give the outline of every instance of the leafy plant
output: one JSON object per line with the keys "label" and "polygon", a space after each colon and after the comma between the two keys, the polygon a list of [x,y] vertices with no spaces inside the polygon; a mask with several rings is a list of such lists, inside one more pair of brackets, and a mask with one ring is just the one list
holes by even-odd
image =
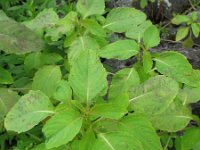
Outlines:
{"label": "leafy plant", "polygon": [[179,41],[184,39],[187,38],[184,42],[183,45],[190,47],[194,46],[192,45],[194,44],[192,39],[193,39],[192,35],[196,38],[198,38],[199,37],[200,29],[199,17],[197,12],[192,12],[190,16],[188,15],[179,15],[175,16],[172,20],[172,23],[176,25],[184,25],[180,27],[177,31],[176,37],[176,41]]}
{"label": "leafy plant", "polygon": [[[146,15],[142,12],[133,8],[116,8],[105,14],[105,2],[101,0],[79,0],[76,5],[76,11],[71,11],[62,18],[58,17],[57,13],[52,9],[46,9],[42,11],[33,19],[19,23],[10,19],[2,12],[0,16],[0,21],[5,22],[2,26],[3,32],[0,36],[5,36],[9,39],[5,45],[5,38],[0,38],[0,47],[2,54],[0,73],[0,109],[1,113],[0,122],[2,132],[1,139],[1,149],[25,149],[42,150],[46,149],[101,150],[121,150],[125,149],[132,150],[160,150],[167,148],[174,133],[186,129],[191,120],[198,121],[191,111],[190,104],[197,102],[200,98],[200,71],[193,68],[184,55],[171,51],[151,54],[150,49],[159,45],[160,41],[160,33],[156,26],[146,19]],[[136,56],[137,62],[128,68],[124,68],[116,72],[111,72],[105,69],[101,59],[112,59],[125,60]],[[194,134],[187,131],[179,141],[177,137],[177,146],[184,146],[187,139],[187,134]],[[112,34],[122,33],[123,37],[111,42]],[[198,146],[199,141],[197,137],[194,143],[187,146],[188,149]],[[12,40],[20,41],[24,38],[24,44],[13,46]],[[39,45],[37,39],[46,43],[39,48],[31,48]],[[6,30],[6,26],[13,27],[13,30]],[[29,40],[29,36],[38,37],[33,40]],[[23,28],[19,34],[17,28]],[[169,139],[166,143],[165,136]],[[17,65],[20,69],[14,69]],[[112,80],[108,79],[112,74]],[[11,141],[10,145],[6,142]]]}

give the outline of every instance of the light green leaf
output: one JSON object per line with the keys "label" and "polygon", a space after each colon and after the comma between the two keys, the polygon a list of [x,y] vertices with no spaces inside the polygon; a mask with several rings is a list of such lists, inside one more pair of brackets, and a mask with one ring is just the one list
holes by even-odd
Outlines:
{"label": "light green leaf", "polygon": [[[35,52],[44,49],[45,45],[42,39],[41,39],[32,31],[23,25],[9,18],[4,18],[5,14],[1,11],[0,12],[0,29],[1,27],[0,34],[0,49],[6,52],[6,53],[23,54],[31,52]],[[3,18],[2,16],[3,14]]]}
{"label": "light green leaf", "polygon": [[139,53],[139,47],[137,43],[133,40],[119,40],[119,41],[112,43],[102,48],[99,52],[99,56],[105,58],[110,59],[112,58],[122,60],[127,59],[133,56],[134,56]]}
{"label": "light green leaf", "polygon": [[25,25],[32,30],[37,32],[37,34],[42,36],[43,33],[45,28],[48,28],[53,26],[58,22],[59,18],[56,12],[51,8],[47,9],[45,9],[42,11],[33,19],[32,20],[23,22],[24,26]]}
{"label": "light green leaf", "polygon": [[145,21],[141,24],[135,27],[131,28],[127,31],[125,35],[126,35],[126,37],[134,39],[140,41],[143,37],[143,35],[145,31],[148,27],[152,26],[152,25],[151,21],[147,20],[148,21]]}
{"label": "light green leaf", "polygon": [[42,67],[44,65],[53,65],[62,60],[63,59],[62,56],[56,53],[47,53],[35,52],[37,53],[32,53],[27,55],[24,61],[24,66],[26,71],[31,71],[33,69],[38,69]]}
{"label": "light green leaf", "polygon": [[129,8],[123,7],[125,8],[116,8],[111,10],[107,16],[106,19],[105,26],[104,24],[103,28],[106,28],[114,32],[116,32],[120,33],[125,32],[136,26],[141,24],[142,23],[146,20],[146,15],[142,12],[133,8]]}
{"label": "light green leaf", "polygon": [[180,41],[181,40],[187,36],[189,32],[189,27],[180,27],[177,32],[176,37],[176,41]]}
{"label": "light green leaf", "polygon": [[140,6],[141,8],[145,8],[147,6],[148,2],[148,0],[140,0]]}
{"label": "light green leaf", "polygon": [[108,95],[109,95],[109,98],[114,98],[119,95],[128,92],[128,91],[131,87],[139,85],[140,81],[139,75],[138,75],[137,71],[133,68],[125,68],[123,69],[122,69],[115,74],[112,78],[112,79]]}
{"label": "light green leaf", "polygon": [[56,26],[50,27],[52,28],[47,28],[46,31],[45,37],[51,39],[51,41],[57,41],[64,35],[68,36],[72,32],[74,31],[75,27],[75,25],[78,19],[77,17],[77,13],[73,11],[70,12],[63,18],[58,21],[55,25]]}
{"label": "light green leaf", "polygon": [[149,27],[145,30],[143,37],[144,44],[147,49],[157,46],[160,42],[160,33],[157,27],[153,25]]}
{"label": "light green leaf", "polygon": [[107,87],[107,80],[106,78],[107,74],[105,70],[99,60],[99,59],[96,54],[93,50],[85,50],[78,56],[76,61],[74,62],[73,62],[69,78],[70,85],[71,85],[74,92],[80,99],[88,104],[92,101],[92,99],[96,97],[102,91]]}
{"label": "light green leaf", "polygon": [[68,82],[64,80],[61,80],[58,84],[56,88],[56,90],[53,95],[53,98],[59,101],[64,102],[68,101],[72,99],[72,91]]}
{"label": "light green leaf", "polygon": [[198,17],[198,13],[196,12],[192,12],[191,16],[193,21],[197,21]]}
{"label": "light green leaf", "polygon": [[82,119],[80,113],[76,111],[71,109],[67,109],[67,110],[57,114],[50,119],[45,125],[42,130],[44,133],[47,139],[46,142],[46,147],[47,149],[54,148],[58,147],[64,144],[66,144],[74,138],[78,133],[82,125]]}
{"label": "light green leaf", "polygon": [[104,11],[105,7],[105,1],[103,0],[78,0],[78,2],[76,6],[78,12],[81,13],[81,14],[83,17],[84,18],[88,17],[92,15],[101,15],[103,14],[105,10]]}
{"label": "light green leaf", "polygon": [[196,102],[200,101],[200,87],[194,88],[190,88],[192,87],[185,86],[184,88],[179,91],[178,97],[182,102],[183,105],[187,105],[192,103],[196,103]]}
{"label": "light green leaf", "polygon": [[24,132],[29,130],[39,123],[41,121],[54,113],[53,108],[53,104],[52,106],[51,102],[47,96],[40,91],[30,91],[29,93],[21,97],[19,100],[12,108],[8,113],[5,119],[5,126],[7,130],[9,130],[14,131],[19,133]]}
{"label": "light green leaf", "polygon": [[13,78],[9,72],[5,69],[1,67],[0,68],[0,84],[12,84],[13,82]]}
{"label": "light green leaf", "polygon": [[127,110],[129,98],[127,94],[124,94],[119,96],[108,100],[108,103],[97,104],[91,109],[90,114],[91,115],[99,117],[101,117],[113,119],[119,119],[127,113]]}
{"label": "light green leaf", "polygon": [[185,23],[189,21],[190,21],[190,17],[185,15],[179,15],[175,16],[172,20],[172,23],[176,25],[181,25],[179,24]]}
{"label": "light green leaf", "polygon": [[[101,130],[107,135],[106,133],[113,133],[113,136],[115,133],[119,133],[126,134],[124,135],[130,136],[131,144],[133,144],[131,148],[130,146],[130,150],[134,150],[134,146],[141,145],[139,146],[140,148],[138,149],[147,150],[162,150],[162,149],[159,138],[156,133],[155,129],[154,129],[149,121],[144,117],[140,115],[130,115],[129,113],[129,115],[117,121],[113,121],[109,120],[102,121],[97,125],[97,129],[101,131]],[[125,146],[127,145],[127,147],[123,148],[126,149],[129,145],[128,141],[125,139],[118,140],[119,145],[123,145],[124,142]],[[118,149],[118,146],[114,147],[115,145],[110,142],[116,150]],[[118,135],[116,134],[116,136],[114,137],[118,138]],[[131,140],[133,140],[137,143],[132,143],[134,142]],[[118,150],[121,150],[123,150],[122,148]]]}
{"label": "light green leaf", "polygon": [[178,102],[173,102],[175,103],[171,103],[169,107],[163,112],[157,115],[151,116],[150,119],[153,125],[156,129],[162,130],[170,132],[176,132],[181,130],[185,128],[192,119],[190,115],[190,112],[187,107],[185,107],[181,104]]}
{"label": "light green leaf", "polygon": [[46,94],[47,96],[51,97],[56,90],[57,84],[57,83],[61,81],[62,74],[61,73],[59,66],[45,66],[43,67],[37,71],[33,79],[32,88],[34,90],[40,90]]}
{"label": "light green leaf", "polygon": [[86,50],[91,49],[95,51],[99,50],[99,46],[97,42],[92,38],[88,36],[81,36],[77,38],[70,46],[68,53],[68,57],[70,62],[74,62],[82,51]]}
{"label": "light green leaf", "polygon": [[191,27],[192,29],[192,31],[195,37],[198,38],[200,30],[200,25],[196,23],[192,23]]}
{"label": "light green leaf", "polygon": [[132,108],[135,112],[145,114],[149,116],[160,113],[163,111],[171,104],[178,93],[179,87],[178,83],[172,79],[171,78],[159,75],[156,75],[158,76],[153,77],[146,81],[141,85],[138,86],[131,89],[130,90],[130,101],[129,99],[131,110]]}
{"label": "light green leaf", "polygon": [[181,146],[183,149],[184,150],[190,150],[188,149],[196,150],[200,150],[200,128],[195,127],[191,127],[193,128],[190,128],[184,132],[183,136],[181,138]]}
{"label": "light green leaf", "polygon": [[99,133],[97,136],[97,140],[95,144],[94,145],[93,149],[98,150],[131,150],[143,150],[141,143],[136,139],[133,135],[124,133],[122,132],[109,132],[107,133]]}
{"label": "light green leaf", "polygon": [[193,87],[197,87],[200,86],[200,78],[198,74],[193,70],[191,65],[188,61],[186,57],[179,53],[171,51],[166,51],[168,52],[163,52],[158,55],[154,60],[156,61],[156,67],[157,69],[160,73],[173,78],[180,82]]}
{"label": "light green leaf", "polygon": [[12,91],[8,89],[2,88],[0,88],[0,125],[1,123],[4,119],[5,116],[10,110],[13,106],[18,100],[20,97],[17,93]]}
{"label": "light green leaf", "polygon": [[102,37],[106,37],[106,32],[105,31],[100,24],[97,24],[99,23],[92,19],[86,19],[81,22],[84,27],[91,33],[97,36]]}
{"label": "light green leaf", "polygon": [[147,73],[149,73],[151,70],[153,66],[153,63],[150,52],[148,51],[144,51],[143,56],[143,63],[144,71]]}

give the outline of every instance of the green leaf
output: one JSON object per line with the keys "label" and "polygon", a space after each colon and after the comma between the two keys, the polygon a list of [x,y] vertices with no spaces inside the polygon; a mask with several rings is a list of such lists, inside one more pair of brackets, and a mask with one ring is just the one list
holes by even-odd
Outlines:
{"label": "green leaf", "polygon": [[179,91],[178,97],[182,102],[183,105],[187,105],[192,103],[196,103],[196,102],[200,101],[200,87],[194,88],[190,88],[192,87],[185,86],[184,88]]}
{"label": "green leaf", "polygon": [[105,10],[104,11],[105,7],[105,1],[103,0],[78,0],[78,2],[76,6],[77,10],[83,17],[84,18],[88,17],[92,15],[101,15],[103,14]]}
{"label": "green leaf", "polygon": [[51,97],[56,90],[57,84],[57,83],[61,81],[62,74],[61,73],[59,66],[45,66],[43,67],[36,72],[34,78],[33,77],[32,89],[35,90],[40,90],[46,94],[47,96]]}
{"label": "green leaf", "polygon": [[154,115],[150,117],[150,119],[153,125],[156,129],[162,130],[170,132],[176,132],[181,130],[185,128],[192,119],[190,115],[190,112],[187,107],[184,107],[183,105],[178,102],[172,102],[169,107],[163,112],[157,115]]}
{"label": "green leaf", "polygon": [[53,98],[59,101],[64,102],[68,101],[72,99],[72,91],[68,82],[64,80],[61,80],[58,84],[56,88],[56,90],[53,95]]}
{"label": "green leaf", "polygon": [[7,130],[9,130],[14,131],[19,133],[24,132],[29,130],[39,123],[41,121],[55,112],[53,110],[53,104],[52,106],[51,102],[47,96],[40,91],[30,91],[29,93],[21,97],[19,100],[12,108],[8,113],[5,119],[5,126]]}
{"label": "green leaf", "polygon": [[72,11],[68,13],[65,17],[61,19],[51,28],[47,28],[46,31],[45,37],[51,39],[51,41],[57,41],[61,38],[62,38],[63,35],[69,36],[69,34],[70,34],[74,31],[75,27],[75,25],[78,19],[77,20],[77,16],[78,14],[76,12]]}
{"label": "green leaf", "polygon": [[91,49],[95,51],[97,51],[99,48],[99,46],[95,39],[92,38],[88,36],[81,36],[77,38],[70,46],[68,53],[68,57],[70,62],[74,62],[82,51],[86,50]]}
{"label": "green leaf", "polygon": [[106,21],[104,26],[102,27],[105,28],[106,28],[114,32],[122,33],[127,31],[131,29],[132,28],[136,27],[136,26],[141,24],[142,23],[146,20],[146,15],[142,12],[133,8],[129,8],[123,7],[125,8],[115,8],[110,11],[106,18]]}
{"label": "green leaf", "polygon": [[182,45],[187,48],[193,48],[194,44],[194,42],[191,36],[190,36],[185,40],[183,41]]}
{"label": "green leaf", "polygon": [[149,73],[151,70],[153,66],[153,63],[150,52],[148,51],[144,51],[143,56],[143,63],[144,71],[147,73]]}
{"label": "green leaf", "polygon": [[80,129],[82,125],[82,118],[79,112],[76,111],[71,109],[66,109],[68,110],[59,113],[52,117],[45,125],[42,130],[44,133],[47,139],[45,144],[47,149],[58,147],[69,142],[78,134]]}
{"label": "green leaf", "polygon": [[0,125],[1,123],[4,119],[4,118],[6,115],[10,110],[13,106],[18,100],[20,98],[18,94],[18,93],[12,91],[8,89],[2,88],[0,88]]}
{"label": "green leaf", "polygon": [[161,53],[153,59],[156,61],[156,67],[157,69],[160,73],[173,78],[180,82],[193,87],[197,87],[200,86],[200,79],[197,73],[193,70],[191,65],[188,61],[186,57],[179,53],[171,51],[166,51],[168,52],[163,52]]}
{"label": "green leaf", "polygon": [[139,47],[137,43],[133,40],[120,40],[103,47],[99,52],[99,56],[105,58],[110,59],[112,58],[122,60],[127,59],[133,56],[134,56],[139,53]]}
{"label": "green leaf", "polygon": [[63,59],[62,56],[56,53],[47,53],[35,52],[37,53],[32,53],[27,55],[24,61],[24,66],[26,71],[31,71],[33,69],[38,69],[42,67],[44,65],[53,65],[62,60]]}
{"label": "green leaf", "polygon": [[147,6],[148,2],[148,0],[140,0],[140,6],[141,8],[145,8]]}
{"label": "green leaf", "polygon": [[84,27],[91,33],[97,36],[102,37],[106,37],[106,32],[105,31],[100,24],[97,24],[99,23],[92,19],[86,19],[81,22]]}
{"label": "green leaf", "polygon": [[182,137],[181,138],[181,146],[183,149],[184,150],[188,150],[190,149],[195,150],[199,150],[200,146],[199,148],[200,144],[200,128],[194,127],[191,128],[185,131]]}
{"label": "green leaf", "polygon": [[45,28],[48,28],[55,25],[58,22],[59,18],[56,12],[51,8],[47,9],[45,9],[42,11],[33,19],[32,20],[23,22],[23,24],[27,26],[29,28],[34,31],[36,31],[37,34],[42,36],[43,33]]}
{"label": "green leaf", "polygon": [[1,27],[0,34],[0,49],[6,52],[6,53],[23,54],[31,52],[42,51],[40,50],[44,49],[45,45],[42,39],[41,39],[32,31],[23,25],[14,21],[13,19],[1,17],[5,15],[1,10],[0,13],[0,29]]}
{"label": "green leaf", "polygon": [[178,15],[176,16],[172,19],[172,23],[176,25],[181,25],[179,24],[185,23],[189,21],[190,21],[190,20],[189,16],[183,15]]}
{"label": "green leaf", "polygon": [[192,23],[191,27],[192,29],[192,31],[195,37],[198,38],[200,30],[200,25],[196,23]]}
{"label": "green leaf", "polygon": [[156,75],[158,76],[153,77],[146,81],[141,85],[138,86],[131,89],[130,90],[130,101],[129,99],[131,110],[132,108],[135,112],[145,114],[149,116],[160,113],[163,111],[171,104],[178,93],[179,87],[178,83],[172,79],[171,78],[159,75]]}
{"label": "green leaf", "polygon": [[127,113],[127,110],[129,98],[127,94],[122,94],[124,95],[121,95],[112,99],[110,99],[109,98],[108,103],[97,104],[91,109],[90,114],[90,115],[94,115],[94,116],[107,118],[114,119],[119,119]]}
{"label": "green leaf", "polygon": [[181,40],[187,36],[189,32],[189,27],[180,27],[177,32],[176,37],[176,41],[180,41]]}
{"label": "green leaf", "polygon": [[191,16],[193,21],[197,21],[198,17],[198,13],[196,12],[192,12]]}
{"label": "green leaf", "polygon": [[126,68],[122,69],[115,74],[112,78],[111,84],[110,86],[108,96],[109,94],[109,98],[114,98],[119,95],[128,92],[128,91],[131,87],[139,85],[140,81],[139,75],[138,75],[137,71],[133,68]]}
{"label": "green leaf", "polygon": [[133,28],[131,28],[127,31],[125,35],[126,35],[126,37],[134,39],[140,41],[143,37],[145,31],[148,27],[152,26],[152,25],[151,21],[147,20],[148,21],[145,21],[141,24]]}
{"label": "green leaf", "polygon": [[[110,142],[116,150],[120,150],[127,149],[127,147],[131,150],[135,149],[134,148],[134,146],[136,146],[141,145],[137,148],[144,150],[160,150],[162,149],[159,138],[156,133],[155,129],[154,129],[149,121],[144,117],[140,115],[130,115],[129,113],[129,115],[117,121],[113,121],[109,120],[102,121],[97,125],[97,129],[101,131],[102,130],[105,136],[106,135],[110,133],[113,133],[118,140],[118,145],[123,145],[124,142],[124,147],[118,148],[114,143],[112,144],[110,140]],[[121,133],[130,137],[131,143],[127,143],[130,142],[125,140],[127,140],[126,138],[118,139],[118,135],[115,133]],[[135,141],[136,143],[132,142]],[[130,149],[129,147],[130,145]]]}
{"label": "green leaf", "polygon": [[92,101],[92,99],[96,97],[102,91],[107,87],[107,80],[106,78],[107,74],[105,70],[99,60],[99,59],[96,54],[93,50],[85,50],[78,56],[76,61],[74,62],[73,62],[69,78],[70,85],[71,85],[74,92],[80,99],[88,104]]}
{"label": "green leaf", "polygon": [[160,42],[160,33],[156,26],[153,25],[149,27],[145,30],[143,37],[144,44],[147,49],[157,46]]}
{"label": "green leaf", "polygon": [[13,82],[13,78],[9,72],[5,69],[1,67],[0,68],[0,84],[12,84]]}

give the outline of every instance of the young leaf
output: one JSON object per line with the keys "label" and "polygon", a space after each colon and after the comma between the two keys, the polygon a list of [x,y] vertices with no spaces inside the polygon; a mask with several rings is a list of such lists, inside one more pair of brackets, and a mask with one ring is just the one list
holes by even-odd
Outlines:
{"label": "young leaf", "polygon": [[146,20],[146,15],[141,11],[137,10],[133,8],[127,8],[123,7],[125,8],[116,8],[111,10],[107,16],[106,19],[105,26],[104,24],[103,28],[106,28],[114,32],[116,32],[120,33],[125,32],[138,25],[142,23]]}
{"label": "young leaf", "polygon": [[148,51],[144,51],[143,56],[143,63],[144,71],[147,73],[149,73],[151,70],[153,66],[153,63],[150,52]]}
{"label": "young leaf", "polygon": [[145,8],[147,6],[148,2],[148,0],[140,0],[140,6],[141,8]]}
{"label": "young leaf", "polygon": [[5,116],[10,110],[13,106],[18,100],[20,98],[18,94],[17,93],[12,91],[8,89],[2,88],[0,88],[0,124],[3,121]]}
{"label": "young leaf", "polygon": [[5,119],[5,126],[7,130],[9,130],[14,131],[19,133],[24,132],[29,130],[39,123],[41,121],[54,113],[53,108],[53,104],[52,106],[51,102],[47,96],[40,91],[30,91],[29,93],[21,97],[19,100],[12,108],[8,113]]}
{"label": "young leaf", "polygon": [[93,50],[85,50],[78,56],[76,61],[74,62],[73,62],[71,70],[69,77],[69,81],[72,88],[74,92],[80,99],[88,104],[92,101],[92,99],[96,97],[99,93],[107,87],[107,80],[106,78],[107,74],[105,70],[99,60],[99,59],[96,54]]}
{"label": "young leaf", "polygon": [[9,72],[5,69],[1,67],[0,68],[0,84],[12,84],[13,82],[13,78]]}
{"label": "young leaf", "polygon": [[91,49],[95,51],[99,49],[99,46],[95,39],[92,38],[88,36],[81,36],[77,38],[70,46],[68,53],[68,57],[70,62],[74,62],[82,51],[86,50]]}
{"label": "young leaf", "polygon": [[168,77],[158,75],[158,76],[153,77],[146,81],[141,85],[130,89],[130,101],[129,99],[131,110],[132,108],[135,112],[144,114],[152,116],[151,115],[162,113],[161,112],[163,111],[171,104],[178,93],[179,87],[178,83],[172,79]]}
{"label": "young leaf", "polygon": [[109,95],[109,98],[114,98],[119,95],[128,92],[128,90],[132,87],[139,85],[140,81],[139,75],[138,75],[137,71],[133,68],[125,68],[119,71],[113,76],[110,87],[108,95]]}
{"label": "young leaf", "polygon": [[198,13],[196,12],[192,12],[191,16],[193,21],[197,21],[198,17]]}
{"label": "young leaf", "polygon": [[127,110],[129,98],[127,94],[122,94],[124,95],[121,95],[112,99],[110,99],[109,98],[108,103],[97,104],[91,109],[90,114],[94,116],[107,118],[114,119],[119,119],[127,113]]}
{"label": "young leaf", "polygon": [[40,90],[46,94],[47,96],[51,97],[56,90],[57,83],[61,81],[62,74],[61,73],[59,66],[45,66],[43,67],[37,71],[33,79],[32,88],[34,90]]}
{"label": "young leaf", "polygon": [[97,24],[99,23],[92,19],[86,19],[81,22],[84,27],[91,33],[97,36],[102,37],[106,37],[106,32],[105,31],[100,24]]}
{"label": "young leaf", "polygon": [[189,32],[189,27],[180,27],[177,32],[176,37],[176,41],[180,41],[181,40],[187,36]]}
{"label": "young leaf", "polygon": [[105,7],[105,1],[103,0],[78,0],[76,7],[78,12],[81,13],[81,14],[83,17],[84,18],[88,17],[92,15],[99,15],[103,14],[105,10],[104,11]]}
{"label": "young leaf", "polygon": [[179,24],[185,23],[189,21],[190,21],[190,20],[189,16],[183,15],[178,15],[176,16],[172,19],[172,23],[176,25],[181,25]]}
{"label": "young leaf", "polygon": [[47,149],[54,148],[58,147],[64,144],[66,144],[70,141],[78,134],[80,129],[82,125],[82,118],[79,112],[76,111],[71,109],[66,109],[68,110],[59,113],[52,117],[45,125],[42,130],[44,133],[47,139],[45,144]]}
{"label": "young leaf", "polygon": [[68,101],[72,99],[72,91],[68,82],[64,80],[61,80],[58,84],[56,88],[56,90],[53,95],[53,98],[59,101],[64,102]]}
{"label": "young leaf", "polygon": [[200,25],[196,23],[192,23],[191,27],[192,29],[192,31],[195,37],[198,38],[200,30]]}
{"label": "young leaf", "polygon": [[153,59],[156,61],[156,67],[157,69],[160,73],[173,78],[180,82],[193,87],[197,87],[200,86],[200,78],[197,73],[193,70],[191,65],[188,61],[186,57],[179,53],[171,51],[166,51],[168,52],[163,52],[161,53]]}
{"label": "young leaf", "polygon": [[[4,19],[0,19],[0,27],[1,28],[0,33],[0,49],[6,52],[6,53],[23,54],[31,52],[42,51],[40,50],[44,49],[45,45],[42,39],[38,38],[38,36],[32,31],[23,25],[14,21],[13,19],[7,18],[6,19],[3,17]],[[1,18],[2,14],[5,15],[1,10],[0,12],[0,18]]]}
{"label": "young leaf", "polygon": [[149,27],[145,30],[143,37],[144,44],[147,49],[157,46],[160,42],[160,33],[156,26],[153,25]]}
{"label": "young leaf", "polygon": [[[191,118],[189,109],[178,102],[174,102],[170,104],[170,105],[166,110],[161,113],[157,115],[151,116],[150,119],[153,125],[156,129],[162,130],[170,132],[176,132],[181,130],[185,128],[188,124],[192,118]],[[169,122],[170,120],[170,124]]]}
{"label": "young leaf", "polygon": [[133,40],[119,40],[119,41],[112,43],[102,48],[99,52],[99,56],[105,58],[110,59],[112,58],[122,60],[127,59],[139,53],[139,47],[137,43]]}

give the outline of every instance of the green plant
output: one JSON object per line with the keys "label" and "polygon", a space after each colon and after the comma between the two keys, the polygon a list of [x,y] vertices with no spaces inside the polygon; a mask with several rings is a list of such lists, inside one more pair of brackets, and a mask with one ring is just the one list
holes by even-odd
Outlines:
{"label": "green plant", "polygon": [[178,25],[182,25],[178,30],[176,36],[176,41],[179,41],[187,37],[187,38],[184,42],[183,44],[187,46],[192,47],[193,45],[194,44],[192,38],[193,40],[192,36],[193,34],[195,38],[198,38],[199,36],[200,28],[199,17],[197,12],[192,12],[190,16],[188,15],[179,15],[175,16],[172,20],[172,24]]}
{"label": "green plant", "polygon": [[[71,11],[63,18],[59,18],[56,12],[52,9],[46,9],[42,11],[33,19],[19,23],[9,18],[1,11],[0,16],[0,39],[0,49],[3,51],[1,55],[0,82],[0,120],[2,133],[0,137],[2,149],[29,149],[38,150],[51,149],[96,150],[121,150],[125,149],[136,150],[161,150],[170,147],[170,140],[175,132],[185,129],[191,120],[199,121],[191,113],[190,104],[197,102],[200,98],[200,70],[194,70],[185,57],[177,52],[169,51],[151,54],[149,49],[160,44],[159,29],[146,19],[146,15],[142,12],[133,8],[115,8],[105,15],[105,5],[104,0],[79,0],[76,5],[76,11]],[[125,60],[134,56],[137,58],[137,62],[129,68],[123,68],[117,72],[111,73],[105,69],[99,58]],[[124,34],[123,38],[110,43],[111,36],[116,33]],[[106,77],[112,74],[112,80],[108,82]],[[12,145],[13,140],[18,144]],[[10,146],[7,142],[11,142]]]}

